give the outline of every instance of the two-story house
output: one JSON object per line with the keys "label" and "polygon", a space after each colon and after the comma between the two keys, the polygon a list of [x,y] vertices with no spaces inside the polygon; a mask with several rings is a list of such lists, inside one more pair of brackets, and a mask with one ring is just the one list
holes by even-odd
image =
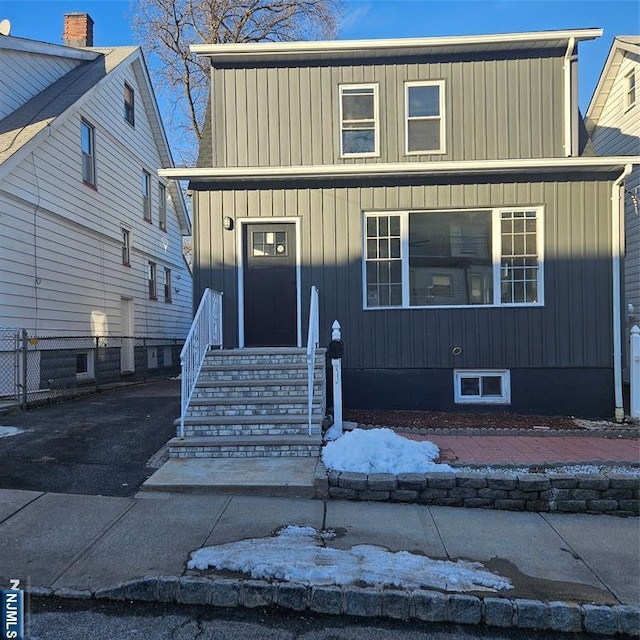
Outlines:
{"label": "two-story house", "polygon": [[331,323],[338,318],[344,331],[343,392],[345,407],[481,411],[623,417],[621,381],[621,195],[625,177],[639,157],[594,157],[583,152],[587,142],[577,103],[577,46],[602,34],[599,28],[512,34],[384,40],[198,45],[193,50],[211,61],[211,101],[197,168],[161,170],[161,176],[189,180],[193,196],[195,296],[208,287],[225,293],[224,347],[303,345],[311,285],[320,290],[320,325],[324,345],[329,341]]}
{"label": "two-story house", "polygon": [[[190,224],[182,193],[174,182],[158,177],[157,168],[174,166],[144,58],[139,47],[93,48],[93,22],[87,14],[65,15],[64,46],[0,34],[0,257],[0,326],[26,330],[31,337],[56,336],[60,341],[32,340],[30,358],[42,371],[30,385],[36,388],[73,367],[79,381],[93,377],[96,342],[80,337],[101,337],[100,347],[113,348],[105,357],[111,363],[110,378],[134,373],[141,363],[137,351],[141,338],[184,339],[191,323],[192,278],[182,254],[182,237],[190,233]],[[165,341],[148,353],[154,367],[177,366],[180,345]],[[0,375],[6,387],[12,388],[13,377]],[[60,348],[78,352],[63,359]]]}
{"label": "two-story house", "polygon": [[[614,39],[586,114],[586,122],[595,153],[599,155],[640,155],[640,54],[640,36],[619,36]],[[626,304],[626,316],[628,328],[640,322],[640,167],[636,166],[625,182],[625,263],[624,300]],[[623,372],[628,377],[628,365]]]}

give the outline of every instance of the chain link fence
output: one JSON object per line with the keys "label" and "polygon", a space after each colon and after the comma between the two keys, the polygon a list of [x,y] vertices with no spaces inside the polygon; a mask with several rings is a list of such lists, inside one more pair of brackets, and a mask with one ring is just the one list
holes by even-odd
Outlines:
{"label": "chain link fence", "polygon": [[0,402],[19,402],[22,408],[97,391],[101,388],[128,382],[138,382],[175,376],[180,372],[180,352],[184,343],[182,339],[147,337],[77,336],[72,337],[50,336],[30,336],[25,330],[9,329],[0,329]]}

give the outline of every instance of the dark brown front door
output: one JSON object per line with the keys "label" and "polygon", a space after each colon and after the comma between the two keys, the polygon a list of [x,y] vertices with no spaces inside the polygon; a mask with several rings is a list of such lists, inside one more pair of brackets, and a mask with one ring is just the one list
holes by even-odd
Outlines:
{"label": "dark brown front door", "polygon": [[296,246],[295,225],[290,223],[255,223],[244,225],[244,330],[246,346],[297,346],[297,294],[296,271]]}

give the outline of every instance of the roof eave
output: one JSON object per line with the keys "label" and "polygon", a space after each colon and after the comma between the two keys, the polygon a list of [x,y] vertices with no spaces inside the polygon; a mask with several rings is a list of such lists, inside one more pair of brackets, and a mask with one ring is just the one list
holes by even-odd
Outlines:
{"label": "roof eave", "polygon": [[586,158],[546,158],[526,160],[411,163],[305,166],[281,167],[172,168],[159,170],[159,174],[164,177],[176,180],[188,180],[194,182],[205,182],[215,180],[232,180],[239,179],[252,182],[260,181],[302,179],[400,177],[421,176],[488,174],[515,174],[524,172],[549,173],[560,170],[595,171],[611,171],[623,168],[626,164],[640,165],[640,156],[625,156],[605,157],[595,156]]}

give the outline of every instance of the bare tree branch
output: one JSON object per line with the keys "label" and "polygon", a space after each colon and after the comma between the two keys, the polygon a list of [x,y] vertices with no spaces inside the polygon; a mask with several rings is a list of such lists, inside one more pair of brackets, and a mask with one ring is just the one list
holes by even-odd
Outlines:
{"label": "bare tree branch", "polygon": [[169,127],[187,146],[186,152],[176,149],[180,157],[195,158],[197,144],[200,140],[209,89],[210,71],[207,60],[194,56],[189,49],[190,44],[272,41],[287,41],[335,37],[342,8],[342,0],[133,0],[132,24],[135,37],[148,55],[151,74],[164,102],[172,107]]}

